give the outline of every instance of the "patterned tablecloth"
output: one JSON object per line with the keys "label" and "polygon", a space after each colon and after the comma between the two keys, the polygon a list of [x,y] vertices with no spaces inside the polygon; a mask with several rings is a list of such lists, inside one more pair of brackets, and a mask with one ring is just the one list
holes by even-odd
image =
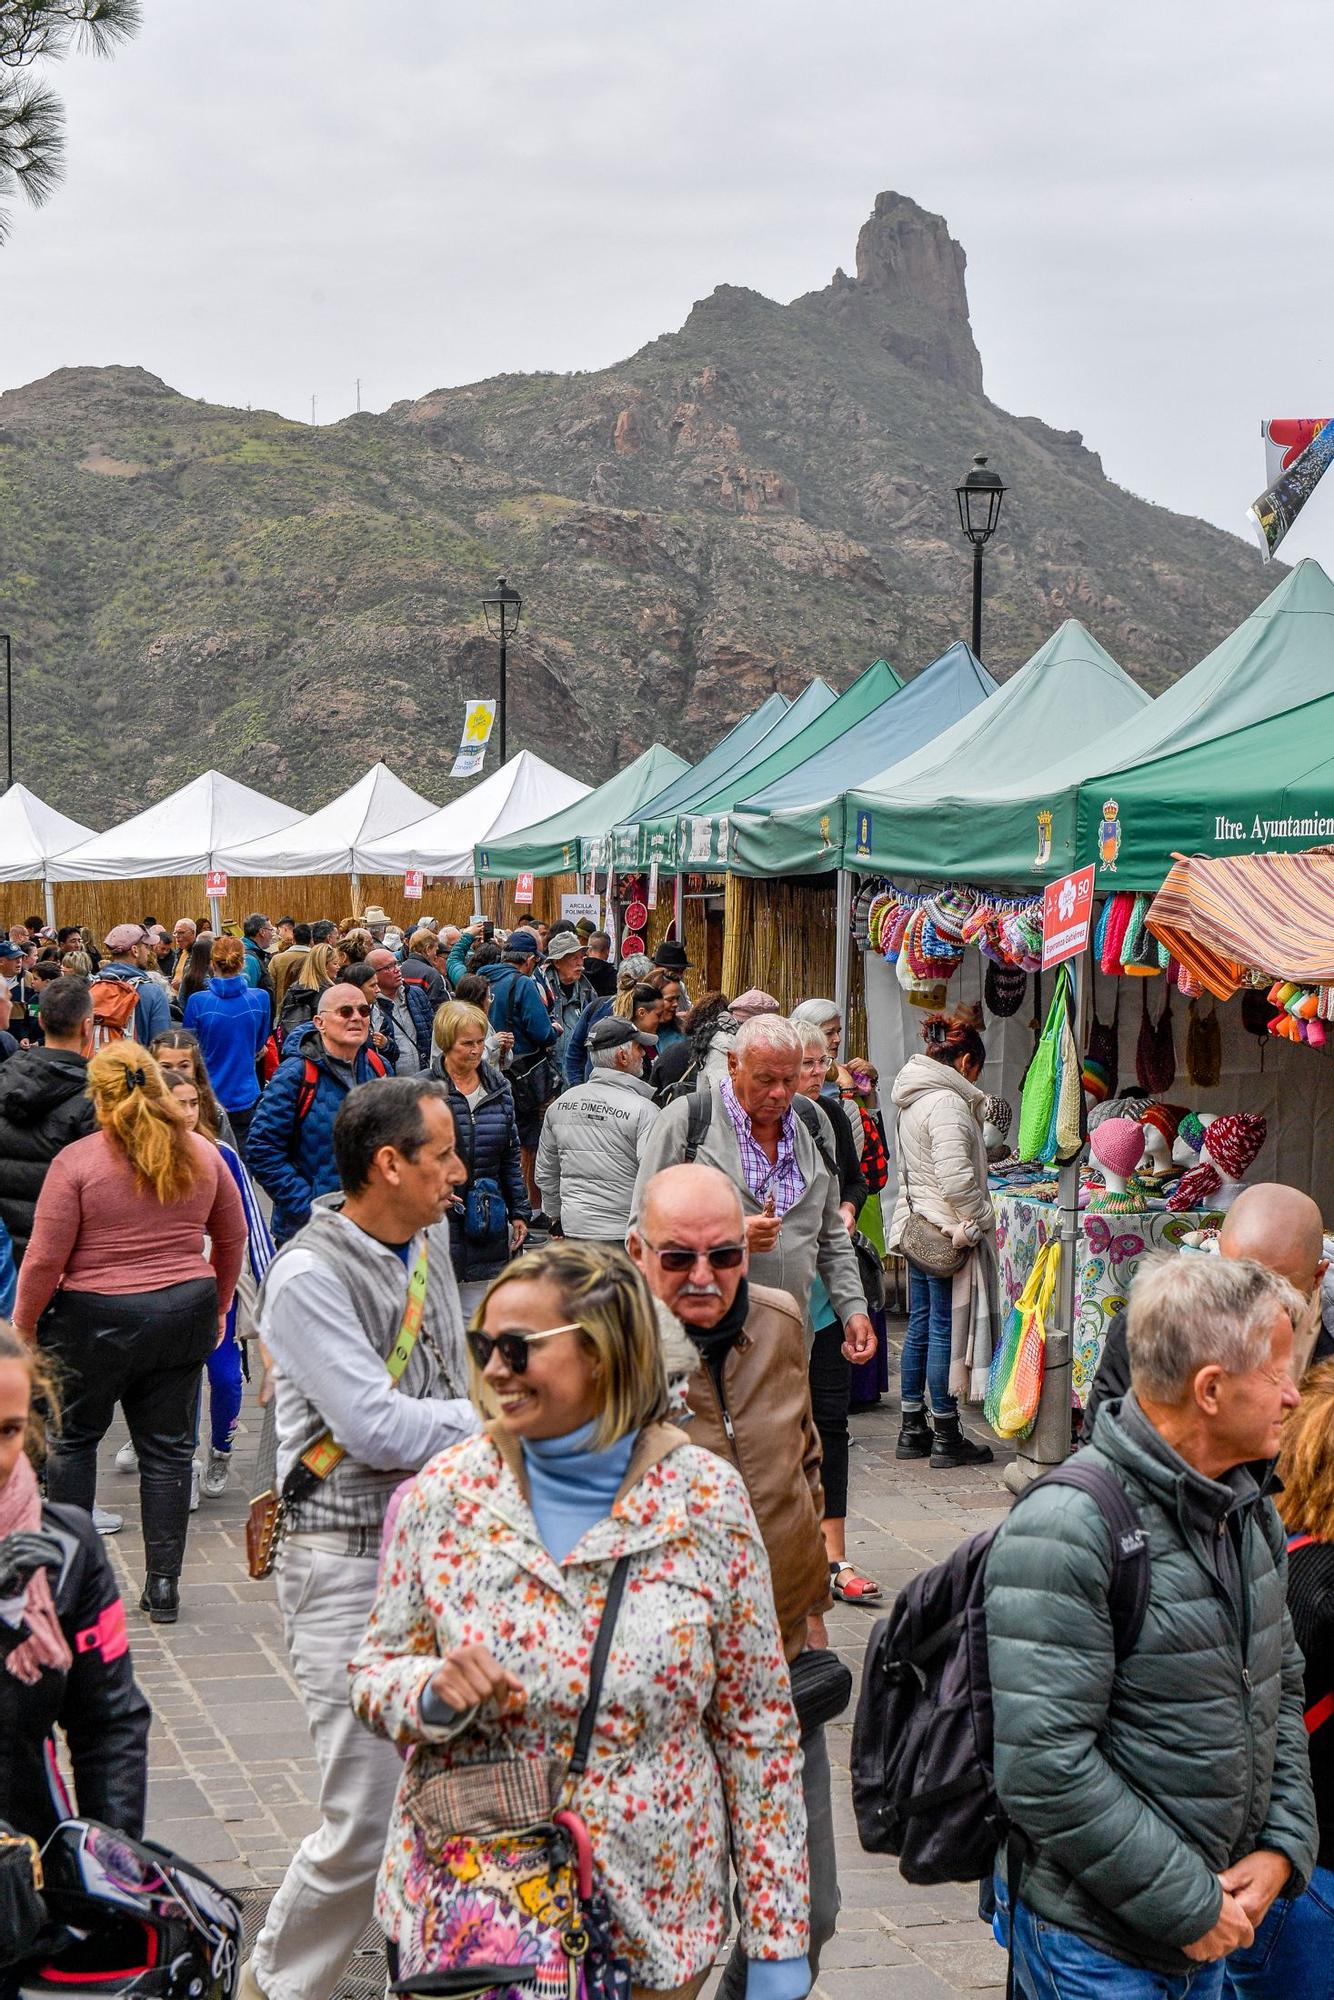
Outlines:
{"label": "patterned tablecloth", "polygon": [[[1127,1215],[1083,1213],[1079,1265],[1077,1324],[1073,1346],[1073,1386],[1081,1401],[1085,1401],[1098,1365],[1106,1328],[1116,1313],[1124,1308],[1133,1275],[1140,1260],[1151,1251],[1178,1248],[1186,1233],[1222,1219],[1216,1212],[1170,1212],[1153,1210]],[[997,1217],[997,1243],[1003,1311],[1006,1318],[1019,1297],[1040,1248],[1059,1232],[1059,1211],[1055,1203],[998,1192],[992,1195]]]}

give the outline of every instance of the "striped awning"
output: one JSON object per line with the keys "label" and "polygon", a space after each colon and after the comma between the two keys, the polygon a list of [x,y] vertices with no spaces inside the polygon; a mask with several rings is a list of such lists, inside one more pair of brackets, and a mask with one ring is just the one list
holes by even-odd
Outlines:
{"label": "striped awning", "polygon": [[1218,997],[1226,1000],[1236,991],[1249,967],[1304,984],[1334,983],[1334,848],[1322,847],[1296,853],[1261,853],[1219,858],[1178,858],[1148,912],[1148,929]]}

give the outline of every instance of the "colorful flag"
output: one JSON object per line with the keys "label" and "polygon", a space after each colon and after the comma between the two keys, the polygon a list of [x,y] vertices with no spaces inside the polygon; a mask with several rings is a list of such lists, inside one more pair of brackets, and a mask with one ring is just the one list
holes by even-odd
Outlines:
{"label": "colorful flag", "polygon": [[[1269,461],[1270,484],[1248,510],[1248,516],[1259,533],[1264,560],[1271,560],[1334,457],[1334,420],[1265,420],[1261,425]],[[1275,457],[1280,469],[1274,473]]]}

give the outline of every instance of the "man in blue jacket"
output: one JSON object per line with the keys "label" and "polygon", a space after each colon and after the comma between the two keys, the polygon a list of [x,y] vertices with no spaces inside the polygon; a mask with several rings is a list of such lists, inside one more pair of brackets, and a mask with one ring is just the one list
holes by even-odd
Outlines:
{"label": "man in blue jacket", "polygon": [[91,983],[96,1030],[100,987],[109,982],[129,982],[136,991],[136,1003],[128,1024],[119,1031],[148,1048],[157,1035],[168,1032],[172,1025],[169,999],[164,985],[149,977],[150,951],[147,932],[141,924],[127,923],[113,927],[104,940],[107,955]]}
{"label": "man in blue jacket", "polygon": [[525,1180],[539,1229],[545,1223],[535,1176],[536,1154],[545,1107],[557,1088],[548,1054],[560,1039],[534,975],[539,957],[539,941],[531,931],[518,928],[509,935],[502,960],[479,968],[491,988],[490,1019],[493,1030],[514,1033],[513,1049],[506,1077],[512,1090]]}
{"label": "man in blue jacket", "polygon": [[353,1086],[387,1074],[383,1061],[367,1042],[372,1006],[366,993],[349,984],[335,984],[324,991],[311,1026],[286,1040],[282,1062],[261,1098],[249,1131],[246,1160],[252,1174],[273,1200],[272,1234],[282,1244],[309,1220],[313,1200],[340,1187],[333,1143],[333,1126],[338,1110]]}

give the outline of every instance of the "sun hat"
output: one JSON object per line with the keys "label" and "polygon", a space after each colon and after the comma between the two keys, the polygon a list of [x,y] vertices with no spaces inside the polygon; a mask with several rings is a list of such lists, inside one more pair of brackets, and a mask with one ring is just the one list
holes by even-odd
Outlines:
{"label": "sun hat", "polygon": [[361,922],[364,927],[381,926],[388,927],[390,920],[386,912],[378,905],[366,906],[362,914]]}
{"label": "sun hat", "polygon": [[582,952],[584,948],[583,942],[573,930],[561,929],[549,937],[545,954],[548,961],[555,961],[577,952]]}

